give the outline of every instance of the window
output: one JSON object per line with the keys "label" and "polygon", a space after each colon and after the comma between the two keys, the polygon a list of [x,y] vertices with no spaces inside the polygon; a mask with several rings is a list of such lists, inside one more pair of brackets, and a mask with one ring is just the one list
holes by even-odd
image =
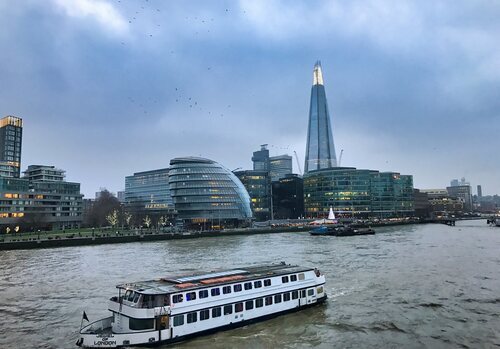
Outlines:
{"label": "window", "polygon": [[186,300],[189,301],[194,301],[196,298],[196,292],[189,292],[187,293],[186,294]]}
{"label": "window", "polygon": [[200,313],[200,321],[206,320],[209,319],[209,310],[207,309],[205,310],[201,310]]}
{"label": "window", "polygon": [[299,275],[298,273],[298,279],[302,281],[303,279],[304,281],[305,277],[304,273],[300,273]]}
{"label": "window", "polygon": [[244,284],[244,289],[247,290],[251,290],[252,288],[252,283],[250,282],[248,282]]}
{"label": "window", "polygon": [[225,305],[224,308],[224,315],[232,314],[232,305]]}
{"label": "window", "polygon": [[274,299],[275,303],[281,303],[282,299],[282,298],[281,294],[278,294],[274,296]]}
{"label": "window", "polygon": [[268,297],[266,297],[265,300],[265,304],[266,306],[271,305],[273,304],[272,297],[270,296]]}
{"label": "window", "polygon": [[184,315],[176,315],[178,316],[174,316],[173,323],[174,327],[183,325],[184,323]]}
{"label": "window", "polygon": [[135,293],[135,295],[133,301],[135,303],[137,303],[138,300],[140,295],[139,293]]}
{"label": "window", "polygon": [[264,286],[271,286],[271,279],[265,279],[264,282]]}
{"label": "window", "polygon": [[262,281],[258,280],[260,281],[255,281],[254,283],[254,287],[257,288],[261,288],[262,286]]}
{"label": "window", "polygon": [[298,297],[298,291],[292,291],[292,299],[297,299]]}
{"label": "window", "polygon": [[227,294],[231,293],[231,286],[224,286],[223,289],[223,294]]}
{"label": "window", "polygon": [[289,277],[287,276],[283,276],[282,279],[282,283],[288,283],[289,281]]}
{"label": "window", "polygon": [[187,316],[187,323],[192,323],[197,321],[197,313],[195,312],[191,312],[193,313],[188,313]]}
{"label": "window", "polygon": [[295,275],[291,275],[290,277],[290,281],[293,282],[297,281],[297,275],[293,274]]}
{"label": "window", "polygon": [[259,298],[255,300],[255,302],[256,304],[255,303],[256,308],[259,308],[263,306],[263,298]]}
{"label": "window", "polygon": [[251,301],[246,301],[245,304],[245,308],[246,310],[250,310],[254,308],[253,300],[249,300]]}
{"label": "window", "polygon": [[216,307],[218,308],[213,308],[212,311],[212,318],[219,317],[221,316],[221,307]]}
{"label": "window", "polygon": [[241,303],[236,303],[235,306],[235,312],[242,312],[243,310],[243,303],[239,302]]}
{"label": "window", "polygon": [[199,298],[201,299],[203,298],[207,298],[208,296],[208,290],[200,290],[199,293]]}
{"label": "window", "polygon": [[154,319],[141,319],[129,318],[129,326],[131,330],[142,330],[153,329],[154,327]]}
{"label": "window", "polygon": [[213,297],[220,295],[220,288],[216,287],[218,288],[212,288],[210,291],[210,293],[212,296]]}
{"label": "window", "polygon": [[290,293],[284,293],[283,295],[283,299],[285,302],[290,301]]}
{"label": "window", "polygon": [[305,298],[306,296],[306,291],[305,290],[301,290],[301,298]]}
{"label": "window", "polygon": [[173,303],[179,303],[183,301],[183,295],[181,294],[176,294],[178,295],[173,295],[172,299]]}
{"label": "window", "polygon": [[314,289],[309,289],[308,292],[308,296],[312,296],[314,293]]}
{"label": "window", "polygon": [[237,284],[233,286],[234,292],[238,292],[242,291],[242,286],[241,284]]}
{"label": "window", "polygon": [[317,294],[319,294],[323,293],[323,286],[321,286],[317,288]]}

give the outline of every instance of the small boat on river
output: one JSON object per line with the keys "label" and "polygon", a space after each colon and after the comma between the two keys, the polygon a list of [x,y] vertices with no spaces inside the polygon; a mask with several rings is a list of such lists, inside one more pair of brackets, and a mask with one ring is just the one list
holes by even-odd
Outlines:
{"label": "small boat on river", "polygon": [[345,225],[339,224],[337,225],[333,225],[329,226],[325,225],[314,229],[310,231],[310,234],[314,236],[336,236],[340,237],[347,236],[370,235],[376,234],[374,230],[370,228],[361,228]]}
{"label": "small boat on river", "polygon": [[[283,263],[177,276],[169,276],[154,280],[117,285],[118,295],[111,298],[108,305],[111,316],[91,323],[80,329],[77,345],[86,348],[113,348],[140,345],[152,346],[180,341],[199,335],[241,326],[274,317],[289,312],[297,311],[323,302],[327,297],[324,287],[326,277],[317,269]],[[84,311],[83,319],[89,321]]]}

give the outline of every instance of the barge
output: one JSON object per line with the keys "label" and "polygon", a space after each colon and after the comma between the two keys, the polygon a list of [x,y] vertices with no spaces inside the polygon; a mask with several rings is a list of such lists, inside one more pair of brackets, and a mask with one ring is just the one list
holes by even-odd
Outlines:
{"label": "barge", "polygon": [[115,348],[138,345],[152,346],[185,340],[191,337],[241,326],[312,306],[325,301],[327,297],[324,287],[326,277],[317,269],[283,263],[177,276],[169,276],[153,280],[117,285],[118,295],[110,298],[108,308],[111,313],[109,317],[93,322],[81,328],[77,345],[86,348]]}

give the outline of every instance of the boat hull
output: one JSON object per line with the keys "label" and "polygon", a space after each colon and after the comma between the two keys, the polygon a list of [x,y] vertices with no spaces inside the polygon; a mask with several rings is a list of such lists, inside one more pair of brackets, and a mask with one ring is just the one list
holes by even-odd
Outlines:
{"label": "boat hull", "polygon": [[[289,309],[233,323],[186,335],[164,340],[160,340],[160,334],[158,330],[145,332],[117,334],[116,333],[100,334],[83,333],[88,326],[83,328],[80,333],[80,338],[77,342],[77,345],[86,348],[118,348],[127,347],[131,345],[145,347],[153,347],[166,344],[181,342],[193,338],[218,332],[232,329],[267,320],[283,315],[295,312],[324,303],[327,298],[326,293],[323,297],[317,298],[315,302],[302,305]],[[167,337],[167,333],[170,329],[160,331],[165,335],[162,337]],[[129,344],[120,344],[127,340]],[[106,318],[98,321],[105,321],[110,318]]]}

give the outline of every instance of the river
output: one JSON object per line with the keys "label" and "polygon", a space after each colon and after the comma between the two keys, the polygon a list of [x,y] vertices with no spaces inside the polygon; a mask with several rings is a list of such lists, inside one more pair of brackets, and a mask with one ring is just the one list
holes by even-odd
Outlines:
{"label": "river", "polygon": [[155,278],[169,274],[284,261],[288,263],[317,267],[326,275],[328,300],[322,305],[241,328],[198,338],[168,347],[179,348],[311,348],[352,347],[458,348],[500,347],[500,228],[486,226],[485,220],[460,222],[454,227],[433,224],[377,228],[377,235],[339,238],[334,237],[310,236],[307,232],[238,236],[34,250],[0,251],[0,348],[75,348],[82,312],[86,311],[91,321],[107,316],[107,300],[116,294],[115,284]]}

